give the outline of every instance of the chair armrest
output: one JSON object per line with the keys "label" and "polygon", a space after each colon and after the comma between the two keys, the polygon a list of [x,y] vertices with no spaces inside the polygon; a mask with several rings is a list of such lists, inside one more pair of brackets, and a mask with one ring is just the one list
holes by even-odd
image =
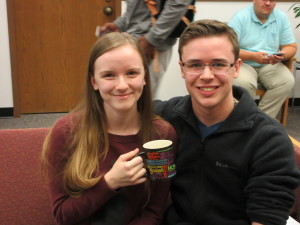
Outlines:
{"label": "chair armrest", "polygon": [[291,72],[293,71],[293,64],[295,60],[296,62],[296,58],[295,57],[291,57],[291,58],[285,61],[283,61],[283,65],[284,64],[288,67]]}

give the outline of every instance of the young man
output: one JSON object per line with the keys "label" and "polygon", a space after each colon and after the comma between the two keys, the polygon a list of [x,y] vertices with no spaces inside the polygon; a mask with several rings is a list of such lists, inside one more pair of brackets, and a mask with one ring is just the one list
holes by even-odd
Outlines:
{"label": "young man", "polygon": [[275,8],[276,4],[276,0],[253,0],[253,4],[237,12],[228,24],[237,32],[240,46],[240,56],[243,61],[239,78],[235,80],[234,84],[246,88],[253,99],[256,97],[255,93],[259,82],[267,91],[260,101],[258,107],[267,114],[274,118],[276,117],[283,103],[289,95],[294,85],[294,78],[292,74],[286,66],[282,62],[294,56],[297,50],[297,46],[295,42],[295,38],[289,21],[285,13]]}
{"label": "young man", "polygon": [[299,172],[296,166],[292,144],[283,127],[277,122],[258,109],[246,90],[239,87],[233,86],[233,80],[238,77],[240,69],[239,48],[237,36],[233,29],[221,22],[212,20],[202,20],[192,23],[182,34],[179,41],[179,49],[181,73],[186,85],[189,95],[184,97],[176,97],[166,101],[156,101],[156,112],[171,123],[175,127],[179,140],[179,149],[176,160],[177,174],[171,184],[172,204],[165,215],[166,225],[188,225],[203,224],[208,225],[225,224],[232,225],[285,224],[294,201],[294,195],[293,190],[298,186],[300,179]]}

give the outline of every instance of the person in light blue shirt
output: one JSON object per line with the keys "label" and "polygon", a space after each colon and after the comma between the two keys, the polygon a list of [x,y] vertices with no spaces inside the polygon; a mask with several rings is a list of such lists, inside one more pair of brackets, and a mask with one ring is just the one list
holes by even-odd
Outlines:
{"label": "person in light blue shirt", "polygon": [[258,107],[267,114],[274,118],[276,117],[285,99],[289,96],[290,92],[294,85],[294,78],[292,74],[286,66],[282,62],[294,56],[297,50],[297,46],[295,42],[295,38],[288,19],[285,13],[275,8],[276,4],[276,0],[253,0],[253,4],[237,12],[228,23],[236,32],[238,36],[240,48],[240,56],[243,61],[239,78],[235,80],[234,84],[246,88],[252,97],[256,97],[255,92],[259,82],[267,91],[260,101]]}

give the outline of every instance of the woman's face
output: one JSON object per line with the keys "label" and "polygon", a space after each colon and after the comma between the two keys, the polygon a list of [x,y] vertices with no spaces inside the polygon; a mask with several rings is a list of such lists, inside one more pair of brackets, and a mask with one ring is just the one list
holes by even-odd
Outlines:
{"label": "woman's face", "polygon": [[126,45],[122,45],[107,52],[97,58],[94,64],[94,76],[90,79],[94,90],[98,90],[103,100],[104,107],[106,114],[115,113],[123,113],[128,111],[137,110],[137,102],[141,96],[145,83],[145,74],[143,62],[141,57],[137,50],[127,43]]}

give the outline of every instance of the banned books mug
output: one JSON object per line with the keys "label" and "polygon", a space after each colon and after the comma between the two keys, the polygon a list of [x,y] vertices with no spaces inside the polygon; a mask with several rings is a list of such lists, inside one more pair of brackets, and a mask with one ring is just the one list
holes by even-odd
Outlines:
{"label": "banned books mug", "polygon": [[152,180],[164,180],[169,179],[175,176],[176,172],[176,166],[175,164],[173,144],[172,141],[168,140],[155,140],[147,142],[143,146],[143,151],[138,154],[140,156],[144,158],[147,173],[146,175]]}

